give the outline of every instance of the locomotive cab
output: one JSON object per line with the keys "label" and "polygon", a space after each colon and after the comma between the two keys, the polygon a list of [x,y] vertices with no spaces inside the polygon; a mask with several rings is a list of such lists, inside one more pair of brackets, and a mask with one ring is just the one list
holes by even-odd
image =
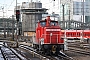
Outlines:
{"label": "locomotive cab", "polygon": [[[53,21],[53,20],[51,20],[48,18],[48,19],[42,20],[38,22],[38,27],[49,27],[50,26],[51,27],[51,26],[58,26],[58,21]],[[48,19],[49,19],[49,20]]]}
{"label": "locomotive cab", "polygon": [[58,26],[58,21],[51,20],[49,15],[47,18],[47,19],[39,21],[38,24],[38,25],[36,29],[36,42],[35,40],[36,44],[35,45],[39,46],[36,48],[38,48],[45,52],[47,51],[47,53],[52,53],[50,52],[57,53],[61,50],[64,49],[64,42],[61,38],[61,30],[59,24]]}

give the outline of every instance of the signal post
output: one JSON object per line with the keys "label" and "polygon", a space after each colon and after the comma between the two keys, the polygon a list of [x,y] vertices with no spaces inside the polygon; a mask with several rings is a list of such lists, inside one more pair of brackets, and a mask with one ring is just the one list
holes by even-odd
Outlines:
{"label": "signal post", "polygon": [[16,10],[16,17],[17,23],[17,27],[16,36],[17,34],[16,41],[16,46],[18,49],[18,42],[19,30],[19,24],[20,14],[20,10]]}

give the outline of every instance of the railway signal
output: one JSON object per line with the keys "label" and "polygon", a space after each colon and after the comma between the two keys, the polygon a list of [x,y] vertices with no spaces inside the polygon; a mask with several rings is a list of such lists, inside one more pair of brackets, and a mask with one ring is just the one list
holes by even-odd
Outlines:
{"label": "railway signal", "polygon": [[17,43],[16,47],[18,48],[18,41],[19,31],[20,33],[19,28],[19,24],[20,14],[20,10],[17,10],[16,8],[16,14],[17,26],[17,39],[16,43]]}
{"label": "railway signal", "polygon": [[20,18],[20,10],[16,10],[16,18],[18,22]]}

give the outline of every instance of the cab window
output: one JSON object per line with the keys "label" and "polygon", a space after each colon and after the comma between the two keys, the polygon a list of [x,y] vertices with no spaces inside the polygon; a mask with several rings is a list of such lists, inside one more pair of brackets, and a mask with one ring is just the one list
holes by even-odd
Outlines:
{"label": "cab window", "polygon": [[46,22],[40,22],[40,24],[42,27],[46,26]]}
{"label": "cab window", "polygon": [[56,26],[57,24],[57,22],[50,22],[50,25],[52,25]]}

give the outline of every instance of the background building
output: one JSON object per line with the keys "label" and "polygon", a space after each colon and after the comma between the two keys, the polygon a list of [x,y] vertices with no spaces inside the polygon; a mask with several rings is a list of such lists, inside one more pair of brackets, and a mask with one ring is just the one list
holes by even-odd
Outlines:
{"label": "background building", "polygon": [[[32,35],[32,33],[35,33],[36,25],[37,27],[37,22],[38,20],[42,20],[42,14],[47,14],[46,10],[47,12],[47,9],[46,8],[42,8],[42,3],[38,1],[39,2],[23,2],[21,7],[22,15],[21,13],[22,23],[22,34],[23,32],[25,36],[28,35]],[[27,32],[28,32],[28,33],[27,34]]]}
{"label": "background building", "polygon": [[[62,21],[63,17],[62,19],[63,11],[61,10],[63,10],[62,8],[62,4],[64,4],[64,10],[65,20],[69,20],[69,16],[70,16],[70,20],[80,21],[83,22],[83,0],[77,0],[79,1],[71,0],[61,0],[61,1],[60,5],[61,3],[60,8],[60,16]],[[90,18],[90,0],[84,0],[84,22],[89,22]],[[69,15],[69,11],[70,9],[70,13]]]}
{"label": "background building", "polygon": [[[83,5],[83,1],[81,0],[80,2],[76,1],[73,1],[73,13],[74,17],[73,15],[73,20],[82,21],[83,23],[83,8],[84,10],[84,23],[90,22],[90,0],[86,0],[84,1],[84,5]],[[84,9],[83,7],[84,6]],[[76,19],[76,17],[77,17],[77,18]]]}
{"label": "background building", "polygon": [[[60,25],[61,27],[64,27],[64,24],[66,29],[71,29],[72,26],[72,29],[77,29],[77,28],[80,28],[81,30],[82,26],[88,26],[89,24],[86,25],[86,24],[82,25],[83,23],[89,23],[90,22],[90,4],[89,3],[90,3],[90,0],[78,0],[77,2],[76,0],[61,0],[61,3],[60,3],[60,17],[61,19],[60,20],[61,22],[60,22]],[[63,6],[62,5],[64,5],[64,17],[63,17]],[[63,20],[63,18],[65,19]],[[83,16],[85,16],[83,17]],[[65,21],[63,22],[63,21]],[[65,22],[65,24],[64,23]],[[72,23],[73,22],[73,23]],[[85,28],[86,29],[86,28]]]}
{"label": "background building", "polygon": [[[67,20],[72,20],[73,18],[73,0],[61,0],[60,5],[60,17],[62,21],[63,19],[63,6],[61,5],[64,5],[64,19]],[[69,17],[70,17],[70,18],[69,19]]]}

